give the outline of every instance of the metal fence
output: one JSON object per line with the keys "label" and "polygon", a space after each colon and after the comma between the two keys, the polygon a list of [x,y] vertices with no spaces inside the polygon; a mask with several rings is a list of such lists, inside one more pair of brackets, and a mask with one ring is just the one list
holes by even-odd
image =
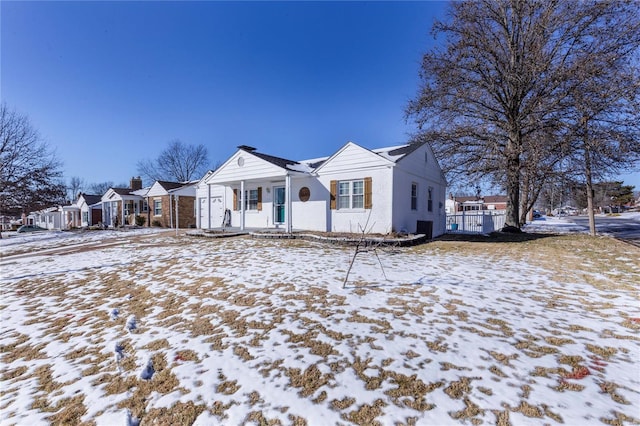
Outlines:
{"label": "metal fence", "polygon": [[459,232],[472,233],[483,233],[485,234],[502,229],[505,224],[505,210],[481,210],[479,211],[473,211],[461,212],[454,214],[447,214],[446,223],[446,231],[453,233]]}

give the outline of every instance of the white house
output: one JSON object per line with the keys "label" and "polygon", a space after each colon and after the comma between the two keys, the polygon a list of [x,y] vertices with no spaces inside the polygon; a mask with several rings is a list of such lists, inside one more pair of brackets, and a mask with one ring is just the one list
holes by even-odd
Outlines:
{"label": "white house", "polygon": [[96,225],[102,221],[102,212],[101,195],[93,195],[80,193],[75,203],[80,211],[80,226],[85,227]]}
{"label": "white house", "polygon": [[63,218],[59,209],[59,207],[51,207],[49,208],[43,209],[35,212],[31,212],[28,217],[28,223],[38,226],[45,229],[51,230],[58,229],[62,229],[62,220]]}
{"label": "white house", "polygon": [[108,226],[133,225],[135,222],[135,217],[147,212],[147,207],[144,197],[149,188],[142,188],[142,181],[139,177],[131,179],[130,188],[111,188],[101,197],[102,213],[102,219],[104,224]]}
{"label": "white house", "polygon": [[429,145],[425,143],[405,145],[369,150],[350,141],[330,157],[301,161],[294,161],[257,152],[255,148],[243,146],[219,168],[203,177],[197,187],[197,227],[203,229],[213,229],[229,226],[241,228],[282,228],[289,232],[300,230],[328,232],[365,232],[386,234],[392,232],[424,233],[434,237],[445,232],[445,215],[444,208],[446,181]]}

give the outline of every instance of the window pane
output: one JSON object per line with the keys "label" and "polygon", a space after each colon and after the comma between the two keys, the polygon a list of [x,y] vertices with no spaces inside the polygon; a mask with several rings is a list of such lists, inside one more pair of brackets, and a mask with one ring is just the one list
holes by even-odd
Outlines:
{"label": "window pane", "polygon": [[338,193],[338,195],[342,196],[343,195],[349,195],[349,192],[350,182],[339,182]]}
{"label": "window pane", "polygon": [[258,200],[258,193],[257,189],[253,190],[250,190],[248,194],[248,210],[257,210]]}
{"label": "window pane", "polygon": [[353,184],[353,194],[356,195],[360,195],[364,194],[364,182],[362,181],[354,181]]}
{"label": "window pane", "polygon": [[364,208],[364,196],[362,195],[355,195],[354,193],[353,199],[353,203],[352,208],[356,209],[359,208],[359,209]]}
{"label": "window pane", "polygon": [[417,195],[418,191],[417,188],[417,184],[413,183],[412,182],[411,189],[411,209],[413,210],[417,210]]}
{"label": "window pane", "polygon": [[346,209],[350,208],[349,202],[350,198],[349,195],[343,196],[345,195],[339,195],[338,198],[338,209]]}

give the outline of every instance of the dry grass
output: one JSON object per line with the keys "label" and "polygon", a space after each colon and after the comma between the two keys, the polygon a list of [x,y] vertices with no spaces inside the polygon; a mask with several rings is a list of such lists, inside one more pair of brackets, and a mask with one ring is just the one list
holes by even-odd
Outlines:
{"label": "dry grass", "polygon": [[[311,284],[302,291],[288,279],[270,281],[264,285],[228,281],[214,274],[192,277],[185,285],[176,274],[181,259],[172,259],[142,270],[136,265],[75,280],[71,286],[61,277],[18,279],[14,293],[32,317],[24,325],[42,325],[47,340],[65,342],[95,339],[61,355],[108,395],[129,395],[117,407],[128,410],[144,424],[191,424],[205,410],[224,424],[230,409],[244,401],[250,408],[244,421],[257,424],[283,424],[279,418],[271,418],[265,407],[286,413],[290,424],[303,425],[311,420],[289,412],[288,406],[274,407],[261,389],[248,388],[226,371],[220,370],[214,382],[198,382],[212,393],[210,399],[175,403],[170,408],[148,408],[151,394],[187,393],[171,368],[200,363],[213,352],[228,354],[257,371],[264,379],[282,378],[295,396],[336,411],[344,422],[361,425],[379,425],[387,407],[400,407],[414,413],[396,424],[419,424],[419,414],[436,408],[429,394],[442,391],[462,409],[448,413],[452,419],[471,424],[512,424],[510,413],[519,413],[532,419],[562,423],[564,418],[545,404],[534,405],[535,386],[521,383],[514,385],[515,406],[503,405],[501,410],[487,410],[476,395],[494,396],[496,392],[472,372],[479,366],[457,365],[463,361],[431,363],[436,356],[455,350],[449,337],[458,332],[469,332],[480,338],[511,342],[500,351],[482,349],[483,368],[494,381],[552,379],[555,392],[581,392],[586,388],[581,379],[598,373],[625,353],[622,348],[579,342],[573,334],[596,331],[579,324],[552,324],[544,334],[526,331],[508,322],[489,306],[483,320],[478,319],[464,293],[453,289],[437,294],[435,288],[410,286],[374,287],[363,282],[354,284],[353,294],[365,298],[371,294],[387,293],[386,305],[364,313],[349,306],[346,296],[331,293],[321,285]],[[568,310],[577,299],[586,312],[605,318],[615,306],[616,292],[638,292],[631,277],[637,277],[640,269],[622,258],[629,257],[629,246],[607,238],[591,238],[579,235],[531,238],[515,241],[441,239],[430,244],[403,249],[401,253],[424,256],[454,254],[462,259],[481,255],[489,260],[527,263],[543,269],[560,283],[584,283],[611,293],[608,300],[591,301],[588,294],[535,294],[530,296],[547,309]],[[49,366],[22,366],[1,369],[3,383],[18,387],[25,380],[37,379],[33,408],[50,414],[49,421],[58,424],[79,424],[87,408],[83,395],[53,401],[52,396],[69,384],[57,381]],[[14,330],[3,334],[0,359],[5,366],[16,361],[28,363],[46,359],[45,343],[36,343],[27,335]],[[335,400],[330,393],[345,370],[352,373],[366,391],[377,392],[383,397],[368,405],[349,395]],[[268,339],[280,340],[295,360],[301,363],[307,353],[314,361],[302,368],[288,366],[288,360],[261,356]],[[638,342],[640,338],[627,334],[640,332],[639,318],[620,313],[619,328],[602,331],[605,336]],[[597,381],[601,393],[617,404],[632,405],[624,395],[633,391],[599,375]],[[91,333],[112,328],[124,354],[117,373],[112,351],[101,350],[105,343]],[[136,345],[136,333],[145,334],[152,326],[186,334],[180,345],[160,334],[143,345]],[[377,362],[368,353],[385,350],[385,341],[403,338],[414,344]],[[295,250],[319,250],[317,245],[299,240],[254,242],[267,248],[276,245]],[[134,354],[141,349],[150,354],[155,372],[149,381],[139,378],[140,362]],[[92,311],[106,300],[120,300],[122,315],[112,322],[103,311],[98,316]],[[38,297],[43,294],[56,299],[57,304],[75,315],[41,313]],[[599,421],[611,425],[638,422],[637,416],[613,410]],[[439,332],[425,336],[396,326],[402,321],[433,325]],[[167,244],[182,247],[198,246],[197,252],[211,247],[200,241],[166,238]],[[434,373],[434,380],[425,381],[416,372],[429,368],[436,373],[457,374],[457,379],[444,379]],[[129,335],[123,328],[129,314],[139,319],[139,328]],[[369,333],[357,334],[345,331],[344,322],[356,327],[364,324]],[[556,367],[536,366],[536,359],[551,356],[556,360]],[[96,288],[96,293],[83,299],[73,292],[84,287]],[[207,343],[210,353],[200,352],[189,345],[193,341]],[[136,284],[142,280],[162,284],[155,290]],[[201,261],[207,267],[225,259],[212,256]],[[515,371],[524,358],[530,365],[529,371]],[[249,318],[244,312],[259,309],[260,316]],[[88,327],[87,331],[71,332],[79,323]],[[342,317],[341,329],[332,326],[338,315]],[[279,295],[282,305],[271,302],[273,295]],[[575,351],[575,344],[583,344],[584,352]],[[207,304],[192,301],[194,297],[207,300]],[[568,269],[574,263],[581,268]]]}

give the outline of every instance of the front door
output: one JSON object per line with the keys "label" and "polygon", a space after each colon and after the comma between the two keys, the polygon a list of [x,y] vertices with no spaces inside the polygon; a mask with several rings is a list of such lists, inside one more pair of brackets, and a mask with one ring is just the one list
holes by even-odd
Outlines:
{"label": "front door", "polygon": [[274,208],[274,223],[281,224],[285,222],[285,187],[274,187],[274,200],[273,204]]}

